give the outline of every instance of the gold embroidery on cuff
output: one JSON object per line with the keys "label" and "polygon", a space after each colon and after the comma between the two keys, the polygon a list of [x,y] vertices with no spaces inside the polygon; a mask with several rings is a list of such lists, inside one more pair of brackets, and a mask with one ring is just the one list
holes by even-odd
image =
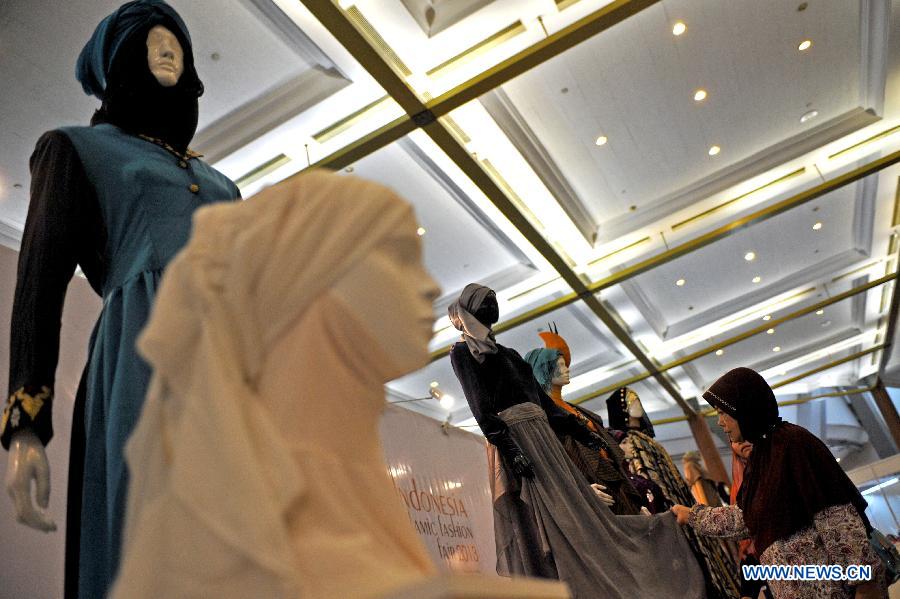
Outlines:
{"label": "gold embroidery on cuff", "polygon": [[17,400],[22,408],[29,416],[33,423],[45,402],[51,398],[52,393],[49,387],[43,385],[40,392],[34,395],[29,394],[25,392],[23,387],[12,394],[8,399],[0,421],[0,431],[5,430],[10,417],[10,413]]}

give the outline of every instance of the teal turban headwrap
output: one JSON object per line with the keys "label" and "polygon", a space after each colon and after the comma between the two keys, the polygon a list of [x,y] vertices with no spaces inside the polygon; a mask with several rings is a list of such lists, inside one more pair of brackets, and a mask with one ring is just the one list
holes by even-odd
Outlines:
{"label": "teal turban headwrap", "polygon": [[524,357],[525,361],[531,366],[536,380],[545,391],[549,390],[552,379],[557,371],[558,359],[563,353],[557,349],[541,348],[529,351]]}
{"label": "teal turban headwrap", "polygon": [[118,52],[131,36],[158,24],[177,28],[173,32],[179,39],[182,44],[184,53],[185,75],[192,78],[198,78],[194,69],[191,40],[185,23],[174,9],[162,0],[136,0],[123,5],[100,22],[90,39],[81,51],[76,64],[76,79],[81,83],[85,93],[103,99],[106,91],[109,75]]}

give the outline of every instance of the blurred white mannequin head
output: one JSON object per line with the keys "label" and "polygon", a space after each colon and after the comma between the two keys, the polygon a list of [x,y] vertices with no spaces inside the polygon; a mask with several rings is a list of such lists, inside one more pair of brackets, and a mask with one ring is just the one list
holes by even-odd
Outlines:
{"label": "blurred white mannequin head", "polygon": [[378,344],[389,362],[383,375],[386,381],[410,372],[427,364],[429,359],[428,345],[432,337],[434,321],[433,303],[440,293],[440,288],[426,271],[422,262],[421,242],[412,223],[408,230],[400,230],[380,244],[363,260],[352,267],[332,288],[334,295],[339,298]]}

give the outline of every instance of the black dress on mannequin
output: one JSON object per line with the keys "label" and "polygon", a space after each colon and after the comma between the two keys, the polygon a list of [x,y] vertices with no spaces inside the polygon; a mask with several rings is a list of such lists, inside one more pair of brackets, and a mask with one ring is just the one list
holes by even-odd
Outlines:
{"label": "black dress on mannequin", "polygon": [[463,334],[463,341],[454,345],[449,356],[472,412],[487,438],[489,477],[493,501],[498,574],[508,576],[521,575],[556,578],[566,583],[574,598],[605,597],[616,599],[664,596],[677,587],[685,599],[703,597],[703,578],[671,513],[663,516],[615,516],[590,487],[586,479],[568,457],[557,435],[570,435],[598,450],[601,440],[580,423],[575,416],[557,407],[540,387],[529,364],[513,350],[496,343],[489,326],[497,320],[496,300],[489,289],[473,284],[466,287],[458,302],[450,307],[451,321]]}

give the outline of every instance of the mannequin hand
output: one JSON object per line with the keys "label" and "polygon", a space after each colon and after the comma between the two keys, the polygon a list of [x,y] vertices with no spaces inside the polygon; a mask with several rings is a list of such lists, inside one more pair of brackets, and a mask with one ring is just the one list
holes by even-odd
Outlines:
{"label": "mannequin hand", "polygon": [[650,516],[652,515],[648,508],[644,506],[642,506],[640,510],[640,513],[643,515]]}
{"label": "mannequin hand", "polygon": [[513,458],[511,467],[513,471],[517,476],[532,479],[534,476],[534,472],[532,464],[528,458],[523,453],[519,453]]}
{"label": "mannequin hand", "polygon": [[688,524],[691,511],[691,508],[683,505],[674,505],[671,509],[672,512],[675,513],[678,524],[683,525]]}
{"label": "mannequin hand", "polygon": [[599,499],[605,504],[610,507],[614,505],[615,501],[613,497],[605,492],[607,488],[603,485],[595,483],[590,485],[593,490]]}
{"label": "mannequin hand", "polygon": [[[14,503],[17,521],[32,528],[46,532],[56,531],[56,525],[45,511],[49,504],[50,490],[50,475],[49,466],[43,445],[31,430],[20,430],[13,435],[10,447],[6,479],[6,489]],[[35,481],[37,505],[39,509],[35,508],[31,495],[31,480]]]}

